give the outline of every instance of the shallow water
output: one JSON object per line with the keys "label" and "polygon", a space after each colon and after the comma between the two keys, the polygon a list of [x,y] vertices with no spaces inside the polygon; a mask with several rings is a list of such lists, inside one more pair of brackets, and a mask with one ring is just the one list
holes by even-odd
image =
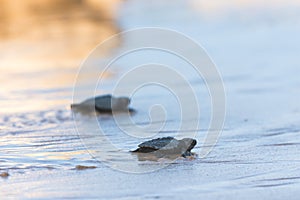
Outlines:
{"label": "shallow water", "polygon": [[[139,162],[136,157],[126,152],[135,148],[143,139],[124,134],[116,126],[110,115],[100,116],[97,119],[107,135],[102,137],[90,122],[92,117],[76,113],[76,119],[85,126],[86,135],[78,134],[69,106],[72,102],[73,85],[79,64],[65,67],[27,68],[1,68],[1,79],[3,86],[1,91],[0,134],[0,172],[6,171],[11,175],[7,178],[1,178],[0,196],[4,198],[11,197],[45,199],[49,198],[108,199],[180,199],[187,198],[192,199],[207,198],[211,199],[232,198],[296,199],[300,194],[300,125],[299,61],[298,56],[300,49],[300,26],[299,15],[300,3],[293,1],[285,4],[276,2],[267,8],[258,1],[246,5],[234,3],[232,7],[210,4],[205,6],[195,1],[174,1],[171,6],[167,1],[151,2],[144,0],[130,0],[122,4],[117,20],[122,30],[144,26],[156,26],[174,29],[188,35],[203,45],[215,62],[223,77],[226,90],[226,122],[221,136],[212,152],[206,157],[193,160],[178,160],[169,165],[165,162]],[[148,110],[158,99],[168,113],[165,126],[158,135],[154,135],[165,120],[155,119],[156,126],[148,129],[147,137],[175,136],[180,125],[179,110],[174,109],[177,100],[164,90],[150,87],[140,91],[134,97],[130,105],[138,111],[132,117],[133,121],[140,125],[147,125],[149,121]],[[210,119],[210,107],[209,96],[203,81],[191,76],[188,80],[197,88],[198,96],[201,100],[201,120],[199,129],[184,129],[181,133],[196,133],[198,144],[194,151],[199,153]],[[155,60],[158,55],[154,52],[141,52],[118,62],[105,80],[104,88],[98,88],[99,93],[110,93],[113,82],[132,65]],[[104,150],[105,137],[121,150],[103,153],[100,161],[95,152]],[[118,165],[125,166],[127,170],[136,167],[140,171],[154,171],[149,173],[135,174],[118,171]],[[171,65],[176,63],[179,69],[184,63],[165,55],[163,61]],[[96,169],[74,170],[77,165],[98,167]],[[82,80],[88,87],[91,74],[85,74],[86,79]],[[127,42],[125,38],[120,47]],[[103,57],[96,61],[102,63]],[[130,124],[127,131],[132,132]],[[117,166],[110,166],[111,161]]]}

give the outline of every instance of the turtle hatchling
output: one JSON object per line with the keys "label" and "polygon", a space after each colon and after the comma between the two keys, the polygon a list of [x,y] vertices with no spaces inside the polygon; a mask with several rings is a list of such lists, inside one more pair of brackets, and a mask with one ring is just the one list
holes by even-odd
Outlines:
{"label": "turtle hatchling", "polygon": [[71,107],[72,109],[83,110],[92,110],[95,108],[96,111],[105,113],[120,112],[128,112],[134,111],[127,106],[130,104],[130,99],[127,97],[114,97],[111,95],[101,95],[103,96],[99,96],[92,98],[90,98],[78,104],[72,104]]}
{"label": "turtle hatchling", "polygon": [[179,155],[184,157],[192,155],[191,151],[195,146],[198,142],[194,139],[190,138],[186,138],[179,140],[178,140],[173,137],[162,137],[164,138],[159,138],[147,141],[140,144],[139,144],[137,149],[131,152],[136,153],[153,153],[157,156],[161,157],[165,155]]}

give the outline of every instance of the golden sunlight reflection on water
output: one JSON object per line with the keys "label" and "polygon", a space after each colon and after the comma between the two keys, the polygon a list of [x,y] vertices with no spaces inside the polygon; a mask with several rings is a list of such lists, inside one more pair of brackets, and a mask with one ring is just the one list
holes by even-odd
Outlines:
{"label": "golden sunlight reflection on water", "polygon": [[92,48],[109,36],[119,31],[114,22],[117,4],[120,0],[103,0],[99,1],[83,0],[47,0],[39,1],[31,0],[27,1],[7,0],[0,0],[1,6],[0,11],[1,15],[0,22],[0,44],[1,60],[0,64],[1,68],[27,68],[61,67],[62,65],[70,67],[85,57]]}
{"label": "golden sunlight reflection on water", "polygon": [[[1,57],[0,62],[0,78],[1,86],[0,97],[1,113],[21,112],[29,110],[38,110],[52,105],[69,104],[70,98],[62,97],[65,92],[69,97],[72,90],[72,86],[75,80],[78,67],[91,50],[98,44],[110,36],[118,32],[119,30],[114,21],[117,10],[120,0],[44,0],[40,1],[36,0],[21,1],[17,0],[0,0],[0,53]],[[114,44],[104,52],[97,52],[98,57],[103,57],[113,48],[120,44]],[[50,93],[57,93],[52,98]]]}

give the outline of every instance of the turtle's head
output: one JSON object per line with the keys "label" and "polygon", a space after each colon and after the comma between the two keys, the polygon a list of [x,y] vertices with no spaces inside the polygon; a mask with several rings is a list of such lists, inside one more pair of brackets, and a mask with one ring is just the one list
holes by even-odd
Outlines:
{"label": "turtle's head", "polygon": [[125,106],[128,106],[130,103],[130,99],[126,97],[120,97],[118,98],[120,102],[120,104],[121,104]]}
{"label": "turtle's head", "polygon": [[185,151],[190,151],[194,148],[197,143],[198,142],[194,139],[190,138],[185,138],[180,141],[182,142],[185,149]]}
{"label": "turtle's head", "polygon": [[112,108],[115,110],[124,110],[128,109],[128,105],[130,104],[130,99],[126,97],[120,97],[116,98],[112,98]]}

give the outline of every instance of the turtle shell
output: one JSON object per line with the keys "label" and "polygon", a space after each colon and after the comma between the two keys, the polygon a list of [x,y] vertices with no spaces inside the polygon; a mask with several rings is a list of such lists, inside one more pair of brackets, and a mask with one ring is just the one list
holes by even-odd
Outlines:
{"label": "turtle shell", "polygon": [[113,99],[117,99],[116,98],[111,96],[112,95],[103,95],[105,96],[101,96],[95,97],[95,108],[99,110],[112,110],[112,105]]}
{"label": "turtle shell", "polygon": [[189,138],[185,138],[181,140],[178,140],[173,137],[162,137],[164,138],[159,138],[151,140],[144,142],[137,146],[139,147],[139,148],[131,152],[144,153],[150,153],[155,152],[159,154],[175,154],[188,155],[192,152],[190,152],[194,147],[197,143],[195,139]]}
{"label": "turtle shell", "polygon": [[151,140],[144,142],[137,146],[140,148],[149,149],[149,150],[152,149],[153,151],[158,150],[172,150],[178,148],[179,142],[178,140],[172,137],[162,137],[164,138],[159,138]]}
{"label": "turtle shell", "polygon": [[130,102],[130,99],[126,97],[120,97],[118,98],[111,95],[101,95],[103,96],[98,96],[94,98],[90,98],[86,100],[79,104],[74,104],[70,106],[73,108],[89,108],[91,109],[94,105],[95,107],[95,109],[99,111],[104,111],[111,112],[112,110],[117,111],[128,110],[128,106]]}

